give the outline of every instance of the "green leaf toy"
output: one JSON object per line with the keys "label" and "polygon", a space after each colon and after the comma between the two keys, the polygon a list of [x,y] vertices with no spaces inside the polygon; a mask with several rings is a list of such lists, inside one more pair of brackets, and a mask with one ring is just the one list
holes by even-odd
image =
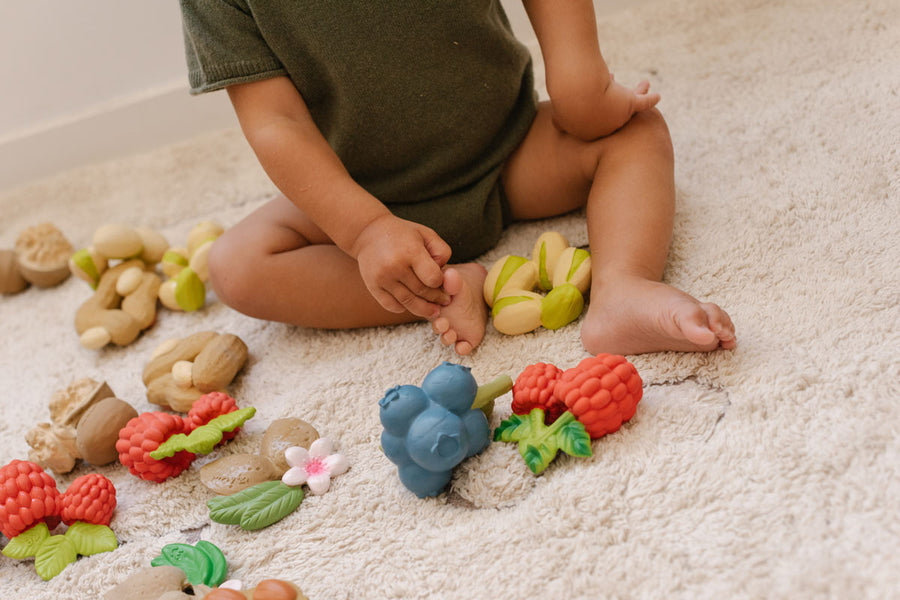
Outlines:
{"label": "green leaf toy", "polygon": [[149,455],[152,459],[161,460],[171,457],[181,451],[187,451],[194,454],[209,454],[223,438],[223,434],[235,430],[255,415],[256,409],[252,407],[247,407],[216,417],[206,424],[196,428],[189,434],[176,434],[169,437],[153,451]]}
{"label": "green leaf toy", "polygon": [[560,450],[571,456],[580,457],[590,457],[592,453],[589,436],[584,427],[571,412],[566,411],[550,426],[544,424],[544,410],[535,407],[528,415],[522,416],[514,414],[507,420],[502,421],[494,433],[494,441],[518,442],[520,453],[531,471],[536,475],[541,474],[554,459]]}
{"label": "green leaf toy", "polygon": [[201,539],[194,546],[178,543],[168,544],[162,548],[161,554],[151,561],[151,566],[172,566],[181,569],[190,583],[194,585],[205,585],[209,587],[216,587],[224,581],[227,573],[227,564],[224,555],[217,546]]}
{"label": "green leaf toy", "polygon": [[38,575],[46,581],[51,579],[63,571],[65,567],[77,560],[77,550],[71,540],[64,535],[49,536],[40,546],[35,556],[35,569]]}
{"label": "green leaf toy", "polygon": [[255,530],[264,528],[280,520],[295,510],[304,499],[304,493],[301,486],[291,486],[284,484],[280,479],[261,483],[229,496],[219,496],[209,500],[207,504],[210,510],[210,519],[219,523],[237,525],[246,530]]}

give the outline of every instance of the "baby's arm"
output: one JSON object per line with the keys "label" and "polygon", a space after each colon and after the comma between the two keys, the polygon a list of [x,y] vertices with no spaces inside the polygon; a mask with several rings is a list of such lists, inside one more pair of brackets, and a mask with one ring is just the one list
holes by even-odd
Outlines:
{"label": "baby's arm", "polygon": [[524,5],[539,41],[545,64],[547,87],[552,103],[554,120],[559,128],[584,140],[592,140],[609,134],[621,127],[636,113],[653,107],[659,100],[659,94],[649,93],[649,82],[642,82],[632,89],[619,84],[610,73],[599,47],[594,9],[591,0],[524,0]]}
{"label": "baby's arm", "polygon": [[398,313],[406,310],[420,317],[433,318],[450,298],[441,289],[443,278],[442,268],[450,256],[449,246],[431,229],[396,217],[383,204],[354,181],[315,124],[299,92],[287,77],[277,77],[255,82],[230,86],[227,90],[245,136],[273,183],[345,252],[357,260],[363,280],[370,292],[385,309]]}

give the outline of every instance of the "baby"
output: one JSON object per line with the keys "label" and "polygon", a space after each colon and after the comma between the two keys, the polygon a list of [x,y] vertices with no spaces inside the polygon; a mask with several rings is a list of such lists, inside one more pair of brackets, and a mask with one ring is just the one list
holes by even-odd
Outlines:
{"label": "baby", "polygon": [[660,282],[671,238],[674,208],[673,155],[668,130],[646,81],[632,88],[613,80],[600,51],[591,0],[524,0],[544,57],[549,102],[537,103],[530,54],[514,37],[499,0],[422,0],[387,2],[345,2],[281,0],[181,0],[190,83],[194,93],[226,88],[244,134],[269,177],[282,193],[233,226],[215,243],[209,261],[211,282],[219,298],[231,307],[258,318],[320,328],[351,328],[429,320],[435,333],[461,356],[471,353],[483,339],[488,314],[480,293],[486,272],[474,259],[496,244],[506,223],[557,216],[585,206],[594,280],[580,335],[586,351],[631,354],[666,350],[699,351],[736,347],[735,329],[726,311]]}

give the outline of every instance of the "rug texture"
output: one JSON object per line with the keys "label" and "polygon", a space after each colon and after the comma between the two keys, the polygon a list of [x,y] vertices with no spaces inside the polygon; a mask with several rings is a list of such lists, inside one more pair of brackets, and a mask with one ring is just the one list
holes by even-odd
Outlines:
{"label": "rug texture", "polygon": [[[120,465],[86,466],[56,478],[62,490],[78,475],[97,470],[117,486],[119,503],[112,525],[121,546],[112,552],[79,559],[48,583],[37,578],[33,562],[0,557],[0,596],[34,600],[95,598],[158,554],[163,544],[207,540],[219,546],[229,562],[229,575],[251,586],[270,576],[295,581],[310,598],[888,598],[900,591],[900,249],[897,224],[900,219],[900,4],[893,0],[681,0],[650,3],[605,17],[599,27],[606,57],[621,82],[647,77],[660,93],[675,144],[678,207],[666,281],[727,308],[737,325],[739,348],[707,354],[662,353],[630,357],[644,380],[644,396],[635,415],[621,430],[594,442],[592,458],[559,457],[540,477],[528,471],[514,444],[497,443],[457,468],[447,493],[421,500],[401,486],[396,469],[381,453],[378,401],[391,385],[419,383],[432,368],[447,360],[467,365],[481,383],[543,361],[568,369],[584,358],[578,324],[509,338],[490,328],[477,353],[460,360],[436,340],[427,324],[347,331],[307,330],[245,318],[210,297],[207,306],[194,314],[160,310],[156,324],[128,347],[91,351],[80,347],[73,325],[74,311],[91,293],[81,280],[0,298],[0,465],[29,454],[23,432],[47,418],[50,395],[82,376],[101,380],[141,412],[150,410],[140,372],[162,341],[207,329],[238,334],[249,345],[250,361],[229,389],[240,405],[259,410],[237,439],[164,484],[141,482]],[[202,219],[231,225],[274,194],[238,131],[223,131],[150,153],[68,172],[0,195],[0,247],[11,248],[21,229],[50,220],[80,247],[101,223],[120,222],[157,228],[175,245]],[[333,439],[352,465],[326,495],[308,497],[296,512],[264,530],[250,531],[210,522],[198,466],[229,453],[255,452],[270,421],[299,416]],[[539,233],[557,229],[577,245],[587,243],[583,214],[509,227],[497,248],[480,259],[487,266],[503,254],[528,254]],[[510,394],[500,397],[491,425],[510,415]]]}

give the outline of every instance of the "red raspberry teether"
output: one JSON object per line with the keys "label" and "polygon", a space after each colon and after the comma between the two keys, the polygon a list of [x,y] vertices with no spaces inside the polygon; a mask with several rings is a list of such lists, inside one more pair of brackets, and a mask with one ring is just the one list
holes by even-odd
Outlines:
{"label": "red raspberry teether", "polygon": [[157,460],[151,457],[150,453],[157,449],[163,442],[173,435],[181,433],[188,433],[192,430],[189,425],[182,417],[160,412],[145,412],[130,420],[120,432],[116,447],[120,461],[134,475],[145,480],[160,482],[177,475],[187,468],[195,458],[195,454],[185,451],[181,451],[168,458]]}
{"label": "red raspberry teether", "polygon": [[99,474],[93,473],[76,478],[62,495],[60,499],[62,520],[68,526],[77,521],[81,521],[97,525],[109,525],[114,510],[116,506],[116,492],[111,480]]}
{"label": "red raspberry teether", "polygon": [[567,408],[564,402],[554,396],[553,391],[556,383],[563,371],[552,364],[536,363],[525,368],[517,378],[512,389],[513,399],[511,405],[512,411],[519,415],[526,415],[536,408],[544,410],[545,415],[544,424],[552,424]]}
{"label": "red raspberry teether", "polygon": [[[197,399],[192,406],[185,420],[189,432],[208,423],[217,417],[238,410],[236,400],[224,392],[210,392]],[[240,427],[230,432],[223,432],[222,442],[232,439],[239,433]]]}
{"label": "red raspberry teether", "polygon": [[592,439],[617,431],[623,422],[628,421],[635,413],[636,407],[642,396],[642,381],[634,366],[621,355],[600,354],[581,361],[577,366],[564,371],[556,382],[553,392],[555,397],[565,403],[565,405],[585,427]]}
{"label": "red raspberry teether", "polygon": [[0,468],[0,530],[7,538],[12,539],[42,520],[46,522],[49,529],[54,529],[59,522],[59,492],[53,479],[38,465],[29,461],[14,460]]}

